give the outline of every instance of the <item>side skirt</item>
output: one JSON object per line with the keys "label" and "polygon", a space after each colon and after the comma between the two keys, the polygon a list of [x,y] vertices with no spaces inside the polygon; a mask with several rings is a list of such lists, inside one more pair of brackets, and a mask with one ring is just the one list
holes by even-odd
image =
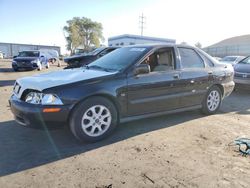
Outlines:
{"label": "side skirt", "polygon": [[187,111],[189,111],[202,108],[202,105],[194,105],[196,106],[187,107],[179,109],[175,109],[175,110],[159,112],[147,114],[139,115],[135,116],[125,117],[120,119],[120,123],[124,123],[126,122],[133,121],[145,118],[149,118],[158,116],[170,114],[182,112]]}

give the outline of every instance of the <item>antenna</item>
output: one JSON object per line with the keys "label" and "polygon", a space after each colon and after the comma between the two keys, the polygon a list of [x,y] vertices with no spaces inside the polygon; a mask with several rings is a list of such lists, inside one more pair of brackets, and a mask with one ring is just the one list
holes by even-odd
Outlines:
{"label": "antenna", "polygon": [[145,20],[146,18],[143,14],[143,12],[141,16],[139,16],[139,25],[141,32],[141,36],[143,36],[143,31],[145,27]]}

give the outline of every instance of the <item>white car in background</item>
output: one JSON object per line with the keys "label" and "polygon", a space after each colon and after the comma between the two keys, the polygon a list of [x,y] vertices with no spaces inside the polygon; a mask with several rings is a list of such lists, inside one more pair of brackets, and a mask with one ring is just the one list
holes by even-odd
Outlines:
{"label": "white car in background", "polygon": [[0,59],[3,59],[4,58],[4,54],[0,51]]}
{"label": "white car in background", "polygon": [[233,65],[233,66],[246,57],[244,56],[226,56],[219,61],[222,63],[227,63]]}

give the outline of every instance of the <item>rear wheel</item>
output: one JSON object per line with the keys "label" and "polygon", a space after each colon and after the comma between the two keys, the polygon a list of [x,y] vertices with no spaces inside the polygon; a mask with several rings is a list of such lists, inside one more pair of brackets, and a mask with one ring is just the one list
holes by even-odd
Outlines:
{"label": "rear wheel", "polygon": [[98,141],[106,137],[111,134],[117,125],[118,119],[117,112],[116,108],[112,102],[107,99],[103,97],[92,97],[81,103],[75,108],[70,118],[70,127],[71,131],[76,138],[81,141],[94,142]]}
{"label": "rear wheel", "polygon": [[208,115],[213,114],[217,112],[221,104],[222,97],[222,93],[220,89],[216,86],[212,86],[208,91],[204,100],[202,104],[202,111],[203,113]]}

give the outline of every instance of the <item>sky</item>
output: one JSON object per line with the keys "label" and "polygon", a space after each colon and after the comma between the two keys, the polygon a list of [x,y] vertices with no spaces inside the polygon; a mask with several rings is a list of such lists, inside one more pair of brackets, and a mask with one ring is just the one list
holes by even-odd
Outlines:
{"label": "sky", "polygon": [[63,28],[66,24],[66,21],[76,17],[86,17],[103,24],[103,33],[105,40],[104,44],[107,45],[109,37],[125,34],[136,34],[140,35],[139,20],[139,16],[143,13],[146,18],[144,33],[145,36],[176,39],[177,43],[186,42],[191,45],[200,42],[203,47],[211,45],[229,37],[250,34],[249,16],[250,0],[69,0],[53,0],[0,0],[0,42],[21,43],[29,44],[56,45],[61,47],[62,54],[66,52],[65,48],[66,42],[64,37]]}

